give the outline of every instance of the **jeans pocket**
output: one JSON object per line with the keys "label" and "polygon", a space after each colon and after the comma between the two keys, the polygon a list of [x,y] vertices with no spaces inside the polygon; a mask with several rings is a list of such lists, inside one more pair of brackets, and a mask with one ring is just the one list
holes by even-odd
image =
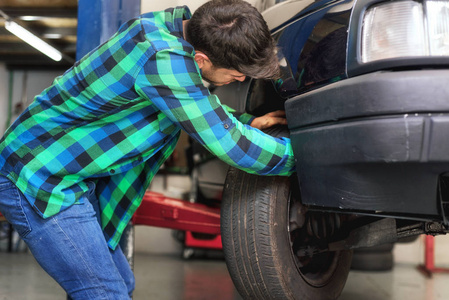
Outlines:
{"label": "jeans pocket", "polygon": [[36,213],[31,207],[24,195],[16,188],[15,191],[17,195],[17,206],[18,210],[17,213],[17,217],[18,221],[16,226],[16,230],[21,237],[23,238],[27,236],[32,230],[32,228],[26,213],[25,212],[25,206],[26,204],[29,208],[28,214],[29,213],[36,214]]}
{"label": "jeans pocket", "polygon": [[[29,221],[27,216],[25,212],[26,208],[23,206],[27,205],[32,210],[30,205],[25,201],[27,201],[24,196],[12,182],[5,182],[3,179],[0,184],[0,210],[7,220],[14,228],[18,232],[19,236],[23,238],[30,233],[32,229]],[[35,213],[34,210],[30,212]]]}

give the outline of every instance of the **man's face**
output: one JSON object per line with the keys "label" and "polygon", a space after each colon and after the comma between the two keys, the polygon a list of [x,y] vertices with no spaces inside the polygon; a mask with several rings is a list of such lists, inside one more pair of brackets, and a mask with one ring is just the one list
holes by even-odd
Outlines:
{"label": "man's face", "polygon": [[213,67],[207,68],[202,68],[202,76],[204,80],[216,86],[222,86],[230,83],[235,81],[239,81],[243,82],[245,80],[246,76],[238,71],[229,69],[221,68],[217,68]]}

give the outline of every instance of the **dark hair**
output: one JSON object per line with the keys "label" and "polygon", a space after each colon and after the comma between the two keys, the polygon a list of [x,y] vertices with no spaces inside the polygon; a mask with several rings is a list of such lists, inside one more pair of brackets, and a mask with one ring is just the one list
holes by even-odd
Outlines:
{"label": "dark hair", "polygon": [[270,78],[274,79],[279,77],[279,63],[276,54],[276,46],[265,21],[257,9],[247,2],[242,0],[213,0],[204,4],[196,10],[187,25],[186,37],[188,42],[191,43],[195,50],[204,52],[209,58],[215,67],[234,69],[245,75],[255,78]]}
{"label": "dark hair", "polygon": [[304,60],[304,66],[303,68],[304,72],[301,79],[301,84],[306,85],[312,83],[317,83],[337,77],[344,74],[346,63],[346,53],[347,31],[347,27],[342,27],[329,34],[315,45],[307,55]]}

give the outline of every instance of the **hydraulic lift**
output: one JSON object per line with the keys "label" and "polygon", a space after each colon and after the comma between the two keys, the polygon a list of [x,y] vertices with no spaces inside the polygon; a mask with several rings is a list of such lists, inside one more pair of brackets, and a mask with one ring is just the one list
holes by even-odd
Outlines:
{"label": "hydraulic lift", "polygon": [[144,196],[141,204],[133,216],[132,221],[132,225],[142,225],[153,226],[185,231],[185,237],[184,246],[189,248],[222,249],[222,245],[220,231],[220,209],[199,203],[193,203],[183,200],[166,197],[165,195],[151,191],[147,191]]}

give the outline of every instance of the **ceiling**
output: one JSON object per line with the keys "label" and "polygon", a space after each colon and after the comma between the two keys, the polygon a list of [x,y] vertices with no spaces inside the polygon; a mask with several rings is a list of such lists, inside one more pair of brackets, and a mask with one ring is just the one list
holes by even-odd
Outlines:
{"label": "ceiling", "polygon": [[12,34],[4,28],[5,20],[0,17],[0,63],[5,63],[9,69],[66,69],[72,65],[74,61],[76,52],[77,24],[77,16],[78,0],[0,0],[0,9],[13,20],[53,46],[64,54],[64,58],[59,62],[54,61]]}

